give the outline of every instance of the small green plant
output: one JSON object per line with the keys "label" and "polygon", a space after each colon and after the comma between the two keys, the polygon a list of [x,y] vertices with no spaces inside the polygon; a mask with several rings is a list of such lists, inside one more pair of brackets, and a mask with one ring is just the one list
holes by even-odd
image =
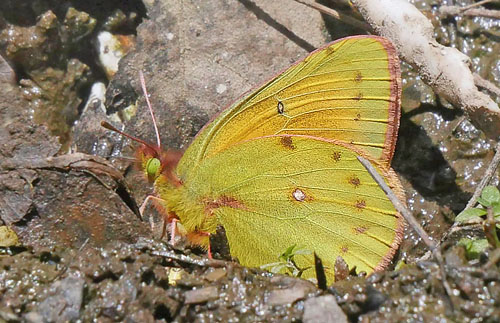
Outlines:
{"label": "small green plant", "polygon": [[468,258],[477,258],[481,252],[485,251],[490,246],[494,248],[500,247],[500,241],[497,234],[497,229],[500,229],[500,192],[495,186],[486,186],[483,190],[478,200],[479,205],[474,208],[470,208],[459,213],[455,219],[455,222],[459,223],[470,222],[477,222],[482,223],[485,231],[486,239],[474,239],[464,238],[459,241],[459,245],[463,245],[466,250]]}
{"label": "small green plant", "polygon": [[[496,187],[492,186],[486,186],[483,191],[481,195],[478,199],[478,203],[483,207],[470,208],[461,212],[455,219],[456,222],[467,222],[473,220],[481,220],[480,217],[487,215],[487,208],[491,208],[496,221],[500,221],[500,192]],[[500,222],[495,225],[500,229]]]}
{"label": "small green plant", "polygon": [[288,247],[282,254],[278,256],[279,261],[278,262],[266,264],[261,266],[262,269],[267,269],[273,273],[278,273],[284,270],[288,273],[295,277],[301,277],[303,272],[312,267],[301,268],[297,265],[294,259],[296,255],[308,255],[313,254],[311,250],[300,248],[295,244]]}
{"label": "small green plant", "polygon": [[485,251],[489,246],[489,242],[485,239],[477,239],[463,238],[459,240],[458,245],[460,245],[464,246],[467,258],[468,259],[477,259],[481,253]]}

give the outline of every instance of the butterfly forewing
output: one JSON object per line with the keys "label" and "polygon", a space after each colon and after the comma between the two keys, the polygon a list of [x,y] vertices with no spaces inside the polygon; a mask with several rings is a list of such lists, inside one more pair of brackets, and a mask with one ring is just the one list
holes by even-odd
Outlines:
{"label": "butterfly forewing", "polygon": [[191,167],[195,166],[203,159],[214,155],[239,142],[263,136],[288,134],[295,135],[309,135],[327,139],[341,140],[351,144],[365,152],[374,160],[378,160],[388,167],[393,154],[399,122],[399,97],[400,87],[399,64],[394,48],[386,39],[373,36],[356,36],[335,42],[313,53],[255,91],[224,111],[201,131],[187,151],[178,169],[181,176]]}

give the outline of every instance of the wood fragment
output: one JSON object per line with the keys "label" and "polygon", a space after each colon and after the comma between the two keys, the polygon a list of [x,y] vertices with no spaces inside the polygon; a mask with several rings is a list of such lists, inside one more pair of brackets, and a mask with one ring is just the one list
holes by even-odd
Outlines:
{"label": "wood fragment", "polygon": [[372,31],[370,25],[364,22],[350,16],[344,14],[333,9],[311,0],[295,0],[295,1],[303,4],[309,7],[317,10],[322,13],[330,16],[345,23],[360,29],[368,31]]}

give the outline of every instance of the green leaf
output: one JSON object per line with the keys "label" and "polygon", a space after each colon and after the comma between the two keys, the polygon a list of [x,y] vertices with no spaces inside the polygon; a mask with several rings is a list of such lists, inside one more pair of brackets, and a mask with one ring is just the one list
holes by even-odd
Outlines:
{"label": "green leaf", "polygon": [[462,238],[462,240],[461,238],[457,244],[460,245],[464,246],[466,250],[469,250],[472,244],[472,239],[468,238]]}
{"label": "green leaf", "polygon": [[282,254],[278,256],[278,262],[270,263],[262,265],[259,268],[267,270],[273,273],[283,273],[284,269],[286,274],[291,274],[296,277],[300,277],[300,276],[308,267],[305,270],[297,266],[293,259],[297,255],[305,255],[310,254],[313,252],[304,248],[299,247],[295,244],[288,247]]}
{"label": "green leaf", "polygon": [[474,240],[467,238],[462,238],[458,243],[458,245],[462,245],[464,246],[466,251],[466,255],[468,259],[476,259],[479,257],[480,253],[484,252],[489,246],[488,240],[484,239],[478,239]]}
{"label": "green leaf", "polygon": [[487,200],[486,200],[481,197],[479,197],[477,201],[480,204],[485,207],[491,206],[491,203]]}
{"label": "green leaf", "polygon": [[275,263],[271,263],[265,264],[260,266],[261,269],[266,269],[271,267],[275,267],[275,266],[283,264],[283,262],[273,262]]}
{"label": "green leaf", "polygon": [[280,271],[286,267],[286,264],[281,264],[274,266],[270,271],[275,274],[280,272]]}
{"label": "green leaf", "polygon": [[500,201],[500,193],[498,189],[494,186],[486,186],[483,190],[481,196],[481,198],[485,201],[487,201],[490,205],[499,203]]}
{"label": "green leaf", "polygon": [[477,219],[486,214],[486,210],[484,209],[475,208],[472,208],[465,210],[458,214],[456,218],[455,217],[455,222],[463,222],[468,221],[473,219]]}
{"label": "green leaf", "polygon": [[407,266],[406,262],[403,260],[399,260],[396,264],[395,268],[394,270],[396,271],[401,269]]}
{"label": "green leaf", "polygon": [[495,217],[498,216],[500,216],[500,203],[493,205],[493,213]]}
{"label": "green leaf", "polygon": [[312,251],[307,249],[300,249],[296,250],[294,254],[297,255],[308,255],[312,254]]}
{"label": "green leaf", "polygon": [[279,257],[280,260],[282,260],[286,261],[290,259],[293,255],[294,253],[294,249],[296,246],[296,244],[289,246]]}

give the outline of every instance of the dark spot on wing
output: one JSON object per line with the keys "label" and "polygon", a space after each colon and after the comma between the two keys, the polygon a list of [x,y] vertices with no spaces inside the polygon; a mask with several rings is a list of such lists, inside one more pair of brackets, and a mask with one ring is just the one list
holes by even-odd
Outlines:
{"label": "dark spot on wing", "polygon": [[364,200],[360,200],[356,201],[355,207],[360,210],[364,209],[366,206],[366,201]]}
{"label": "dark spot on wing", "polygon": [[340,151],[335,151],[334,153],[333,151],[332,157],[335,162],[336,162],[340,161],[341,157],[341,155],[342,155]]}
{"label": "dark spot on wing", "polygon": [[277,110],[278,114],[282,115],[284,112],[284,108],[285,108],[283,103],[280,101],[278,101],[277,108]]}
{"label": "dark spot on wing", "polygon": [[362,99],[363,97],[362,93],[360,92],[359,92],[352,98],[357,101],[358,101]]}
{"label": "dark spot on wing", "polygon": [[348,250],[348,246],[345,246],[345,245],[341,247],[340,250],[341,254],[345,254],[347,253],[349,249]]}
{"label": "dark spot on wing", "polygon": [[361,184],[360,179],[356,176],[354,175],[348,179],[348,182],[356,188]]}
{"label": "dark spot on wing", "polygon": [[355,118],[354,119],[355,121],[359,121],[361,117],[361,114],[359,113],[357,113]]}
{"label": "dark spot on wing", "polygon": [[359,82],[358,83],[362,81],[362,75],[360,71],[357,71],[355,77],[355,82]]}
{"label": "dark spot on wing", "polygon": [[213,215],[213,211],[218,208],[225,207],[231,207],[229,208],[248,210],[248,208],[240,201],[232,197],[223,195],[215,199],[206,199],[204,202],[205,206],[204,210],[207,215]]}
{"label": "dark spot on wing", "polygon": [[362,234],[366,232],[368,229],[367,227],[363,226],[358,226],[360,227],[355,227],[354,230],[354,232],[358,234]]}
{"label": "dark spot on wing", "polygon": [[292,137],[288,136],[282,136],[280,140],[281,145],[288,149],[293,150],[296,148],[294,144],[293,143]]}

